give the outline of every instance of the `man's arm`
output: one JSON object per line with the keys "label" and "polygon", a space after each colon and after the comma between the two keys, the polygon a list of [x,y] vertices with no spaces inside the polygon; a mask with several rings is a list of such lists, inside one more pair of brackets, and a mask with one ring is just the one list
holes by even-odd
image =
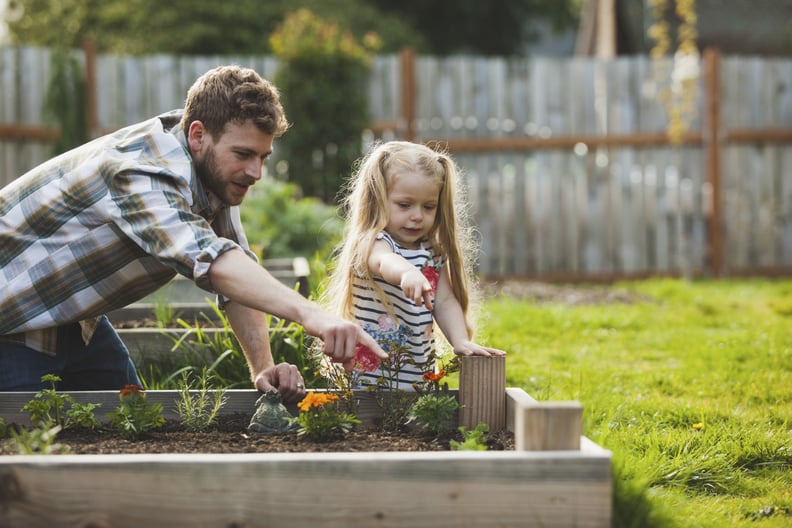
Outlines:
{"label": "man's arm", "polygon": [[249,308],[237,302],[232,301],[225,304],[225,311],[232,329],[239,342],[247,360],[251,375],[251,379],[255,387],[263,392],[278,389],[284,401],[289,402],[299,399],[304,393],[304,382],[297,367],[286,363],[275,364],[271,351],[270,337],[266,314],[260,311]]}
{"label": "man's arm", "polygon": [[[361,344],[368,347],[384,360],[388,358],[373,338],[358,325],[325,312],[315,303],[305,298],[276,279],[266,270],[239,250],[230,250],[221,255],[210,265],[209,276],[215,291],[244,306],[260,312],[269,313],[290,321],[294,321],[302,325],[308,333],[321,339],[324,343],[324,353],[335,361],[351,367],[355,354],[356,345]],[[258,324],[248,316],[244,315],[234,324],[252,324]],[[256,363],[262,365],[272,361],[270,352],[268,360],[266,357],[255,359]],[[240,330],[243,334],[255,331],[240,326]],[[267,356],[264,351],[258,353]]]}

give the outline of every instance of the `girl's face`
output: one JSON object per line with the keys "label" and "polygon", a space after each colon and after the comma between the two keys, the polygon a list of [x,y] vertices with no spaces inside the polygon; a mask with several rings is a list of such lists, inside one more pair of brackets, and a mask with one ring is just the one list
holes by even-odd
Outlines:
{"label": "girl's face", "polygon": [[389,187],[387,202],[388,206],[388,223],[384,229],[401,245],[413,249],[420,247],[420,243],[425,237],[434,224],[441,190],[441,182],[428,178],[422,174],[409,172],[399,174],[393,177]]}

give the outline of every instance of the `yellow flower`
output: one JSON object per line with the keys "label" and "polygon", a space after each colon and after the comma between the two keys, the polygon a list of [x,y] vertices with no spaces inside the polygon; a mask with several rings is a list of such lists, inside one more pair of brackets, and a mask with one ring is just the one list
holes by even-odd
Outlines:
{"label": "yellow flower", "polygon": [[693,429],[697,430],[701,430],[703,427],[704,426],[703,423],[699,422],[697,423],[695,423],[692,425]]}
{"label": "yellow flower", "polygon": [[298,407],[303,411],[307,412],[313,407],[321,407],[328,403],[336,401],[339,397],[333,394],[312,392],[308,392],[304,398],[298,403]]}

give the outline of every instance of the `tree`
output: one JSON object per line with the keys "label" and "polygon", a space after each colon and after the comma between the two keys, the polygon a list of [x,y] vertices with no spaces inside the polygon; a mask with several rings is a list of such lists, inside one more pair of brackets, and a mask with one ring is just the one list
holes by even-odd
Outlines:
{"label": "tree", "polygon": [[79,47],[85,38],[92,38],[100,51],[136,54],[157,53],[198,54],[254,54],[271,53],[268,37],[288,13],[304,7],[323,19],[337,24],[360,38],[369,31],[377,32],[382,43],[381,52],[392,53],[407,45],[421,52],[441,55],[463,52],[497,55],[520,54],[524,44],[536,38],[535,24],[548,22],[558,30],[575,26],[582,0],[404,0],[397,2],[386,0],[236,0],[232,2],[206,2],[190,0],[47,0],[8,0],[12,12],[20,14],[9,21],[9,31],[14,43],[47,46]]}
{"label": "tree", "polygon": [[307,7],[325,20],[334,22],[360,36],[370,31],[377,32],[383,44],[382,51],[395,51],[409,42],[424,47],[423,38],[397,15],[385,15],[365,0],[238,0],[232,2],[196,2],[192,0],[173,0],[166,2],[154,0],[8,0],[13,4],[12,10],[20,15],[9,21],[9,31],[14,43],[47,46],[79,47],[85,38],[93,39],[99,51],[134,54],[164,53],[204,55],[209,54],[270,54],[269,37],[288,13],[302,7]]}
{"label": "tree", "polygon": [[442,55],[464,52],[488,55],[513,55],[520,54],[524,45],[536,39],[538,34],[531,23],[550,22],[554,29],[561,30],[576,26],[581,6],[580,0],[442,0],[403,0],[396,2],[389,0],[367,0],[385,13],[398,15],[418,31],[428,42],[428,52]]}

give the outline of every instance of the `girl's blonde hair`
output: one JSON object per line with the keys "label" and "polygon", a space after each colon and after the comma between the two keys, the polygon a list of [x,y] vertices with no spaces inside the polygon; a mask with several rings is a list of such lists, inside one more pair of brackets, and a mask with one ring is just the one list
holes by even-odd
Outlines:
{"label": "girl's blonde hair", "polygon": [[344,188],[345,195],[341,202],[346,222],[343,239],[337,250],[335,266],[330,273],[323,299],[325,305],[343,318],[353,319],[353,282],[357,274],[370,282],[386,307],[392,310],[391,303],[374,282],[368,268],[368,259],[377,235],[388,223],[388,191],[395,175],[406,173],[422,174],[441,183],[437,215],[427,237],[435,252],[443,255],[446,261],[453,293],[459,302],[465,315],[469,338],[473,335],[470,309],[475,283],[473,269],[476,250],[473,234],[468,221],[468,210],[457,168],[447,153],[436,151],[424,145],[405,141],[391,141],[376,144],[360,162],[355,172]]}

